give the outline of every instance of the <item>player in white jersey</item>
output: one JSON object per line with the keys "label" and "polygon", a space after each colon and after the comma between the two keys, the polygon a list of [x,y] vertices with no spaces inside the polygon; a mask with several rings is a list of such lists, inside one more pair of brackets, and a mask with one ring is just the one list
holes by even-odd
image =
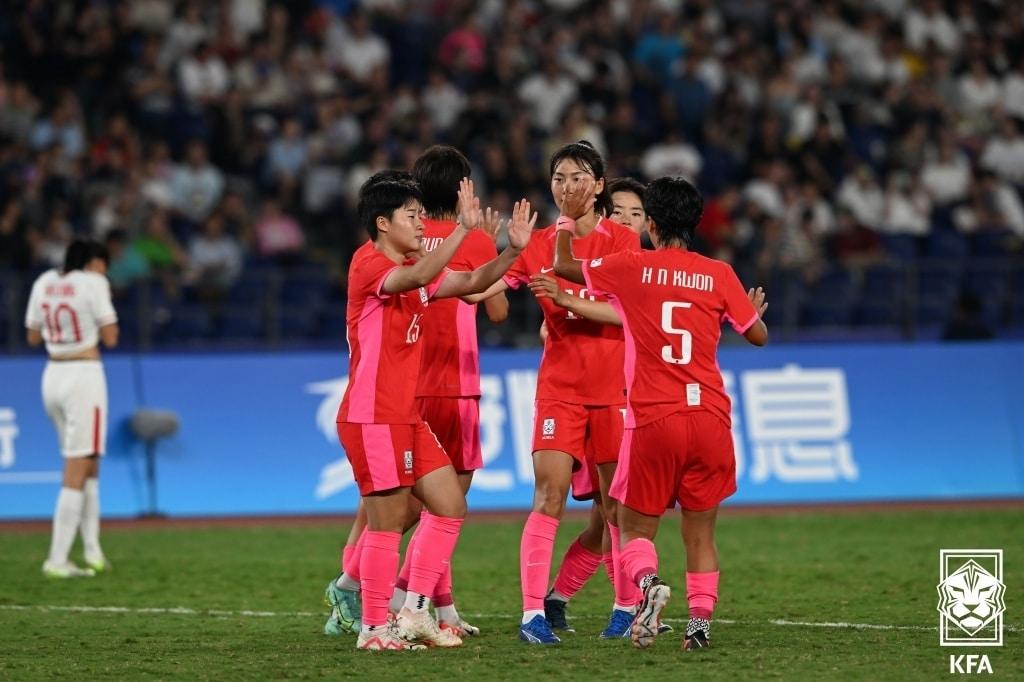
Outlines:
{"label": "player in white jersey", "polygon": [[[76,240],[67,249],[63,270],[52,269],[40,275],[33,285],[25,320],[28,345],[37,346],[44,343],[50,359],[42,376],[42,395],[44,407],[55,426],[64,460],[63,484],[57,499],[49,556],[43,565],[44,575],[56,578],[91,576],[110,567],[99,544],[99,459],[105,451],[107,408],[107,388],[99,351],[100,341],[107,349],[116,346],[118,335],[117,317],[112,303],[109,283],[105,275],[110,260],[105,247],[93,241]],[[86,568],[78,567],[68,556],[79,529],[83,539]]]}

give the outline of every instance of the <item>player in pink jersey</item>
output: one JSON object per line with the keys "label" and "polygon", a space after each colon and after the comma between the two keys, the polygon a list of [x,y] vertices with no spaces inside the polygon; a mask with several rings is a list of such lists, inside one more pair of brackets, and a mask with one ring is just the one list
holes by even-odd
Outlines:
{"label": "player in pink jersey", "polygon": [[[458,646],[462,640],[453,632],[439,630],[427,609],[456,543],[465,511],[465,499],[450,461],[416,410],[415,391],[420,359],[421,322],[433,299],[473,295],[483,291],[503,275],[529,242],[533,223],[528,202],[517,202],[509,226],[509,246],[498,257],[472,272],[450,272],[444,268],[469,233],[484,219],[470,181],[464,180],[460,189],[460,214],[458,227],[434,251],[414,260],[422,249],[422,197],[415,184],[389,180],[369,186],[360,196],[359,219],[373,239],[355,253],[349,272],[348,336],[350,351],[350,379],[337,416],[339,437],[351,462],[366,511],[367,521],[360,561],[362,627],[356,646],[361,649],[409,649],[419,640],[438,646]],[[394,624],[388,625],[388,606],[398,562],[398,546],[413,493],[429,511],[422,522],[421,541],[412,559],[408,597]]]}
{"label": "player in pink jersey", "polygon": [[[100,547],[99,462],[105,449],[108,402],[106,382],[98,345],[114,348],[118,339],[117,317],[112,303],[109,283],[105,276],[109,259],[106,248],[92,241],[76,240],[67,248],[63,270],[51,269],[39,276],[32,288],[25,317],[28,344],[34,347],[44,343],[50,359],[43,374],[42,393],[44,406],[56,429],[64,462],[63,481],[55,509],[51,548],[42,570],[46,576],[56,578],[90,576],[111,567]],[[86,569],[75,565],[68,556],[78,531],[83,539]]]}
{"label": "player in pink jersey", "polygon": [[[551,630],[552,626],[568,629],[564,616],[565,598],[572,595],[547,594],[554,541],[574,472],[585,466],[587,447],[592,448],[603,485],[611,485],[602,472],[617,455],[623,427],[624,383],[620,362],[623,356],[622,330],[584,320],[544,299],[540,303],[548,334],[539,370],[535,409],[533,447],[535,486],[533,508],[524,527],[520,552],[523,611],[520,639],[533,644],[554,644],[560,641]],[[561,202],[564,187],[582,176],[590,179],[598,188],[598,198],[604,200],[604,161],[589,142],[582,141],[562,146],[550,161],[551,187],[556,204]],[[640,249],[637,234],[601,216],[604,204],[594,207],[578,221],[574,247],[591,258],[626,250]],[[554,225],[538,231],[508,273],[488,293],[528,284],[533,275],[553,272]],[[577,541],[572,545],[564,563],[572,565],[578,578],[563,586],[567,592],[594,573],[601,560],[600,543],[589,551]],[[579,297],[592,297],[589,291],[566,280],[559,284]]]}
{"label": "player in pink jersey", "polygon": [[660,178],[646,187],[644,202],[656,251],[628,252],[595,259],[575,260],[571,236],[575,226],[571,216],[593,202],[594,187],[585,181],[570,189],[562,210],[569,214],[559,219],[555,272],[561,276],[608,295],[608,303],[585,302],[565,295],[551,278],[535,277],[531,284],[535,293],[592,320],[622,326],[626,333],[625,371],[627,387],[626,431],[611,494],[619,503],[622,567],[644,592],[644,600],[632,625],[632,640],[637,647],[648,647],[658,633],[660,615],[672,591],[657,575],[657,555],[652,541],[666,507],[678,501],[682,508],[682,532],[686,550],[689,621],[683,647],[687,649],[708,647],[711,615],[718,595],[719,569],[713,533],[719,504],[736,490],[735,463],[730,427],[730,404],[716,359],[721,323],[727,321],[752,344],[765,345],[768,331],[761,318],[766,306],[761,288],[745,291],[730,265],[688,251],[704,205],[697,189],[681,178]]}

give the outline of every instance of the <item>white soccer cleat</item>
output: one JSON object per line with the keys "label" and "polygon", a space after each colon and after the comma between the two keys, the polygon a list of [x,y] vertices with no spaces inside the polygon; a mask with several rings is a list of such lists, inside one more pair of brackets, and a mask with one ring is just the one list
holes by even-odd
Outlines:
{"label": "white soccer cleat", "polygon": [[91,577],[95,576],[95,571],[91,568],[82,568],[70,561],[60,564],[45,561],[43,565],[42,570],[43,574],[49,578],[61,579],[85,577]]}
{"label": "white soccer cleat", "polygon": [[631,628],[631,638],[634,645],[638,648],[646,648],[652,645],[659,632],[660,626],[660,614],[669,601],[671,594],[671,588],[654,575],[644,590],[644,598],[639,608]]}
{"label": "white soccer cleat", "polygon": [[418,641],[432,647],[448,648],[461,646],[463,641],[453,628],[440,628],[431,615],[425,611],[414,613],[404,608],[398,615],[396,625],[399,635],[403,639],[411,642]]}
{"label": "white soccer cleat", "polygon": [[379,628],[377,632],[360,631],[357,639],[356,648],[360,650],[379,651],[404,651],[423,650],[427,648],[422,644],[408,641],[400,637],[397,629],[393,624]]}

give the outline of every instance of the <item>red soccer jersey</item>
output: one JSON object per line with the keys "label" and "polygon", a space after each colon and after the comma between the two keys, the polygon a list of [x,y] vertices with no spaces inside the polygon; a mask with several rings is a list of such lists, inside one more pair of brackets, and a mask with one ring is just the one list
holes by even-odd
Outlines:
{"label": "red soccer jersey", "polygon": [[723,321],[728,321],[741,335],[758,320],[758,315],[733,269],[726,263],[679,249],[669,248],[650,251],[621,253],[588,261],[583,266],[584,276],[590,290],[605,293],[623,321],[625,336],[625,374],[628,398],[626,428],[635,428],[675,412],[690,410],[708,410],[730,425],[731,404],[725,391],[717,359],[717,349]]}
{"label": "red soccer jersey", "polygon": [[[624,345],[623,329],[582,319],[545,298],[539,300],[547,325],[548,335],[539,370],[536,400],[547,399],[586,405],[614,405],[623,403],[625,386],[622,368]],[[640,240],[636,233],[610,220],[602,219],[590,234],[572,241],[574,256],[583,259],[597,258],[622,251],[640,251]],[[553,225],[533,233],[530,243],[503,278],[512,289],[527,283],[532,275],[553,273],[555,229]],[[558,277],[559,286],[570,294],[595,300],[608,300],[567,280]]]}
{"label": "red soccer jersey", "polygon": [[[479,357],[476,320],[476,305],[466,303],[456,298],[433,301],[429,314],[425,316],[421,325],[424,337],[419,378],[416,397],[480,397]],[[487,234],[475,229],[467,235],[447,266],[451,271],[472,271],[497,257],[496,245]],[[423,218],[425,251],[432,251],[455,230],[455,221],[440,221]]]}
{"label": "red soccer jersey", "polygon": [[337,422],[393,424],[415,424],[420,420],[415,402],[416,378],[420,367],[421,345],[418,341],[421,334],[421,321],[428,305],[447,273],[443,272],[426,287],[393,295],[382,292],[384,282],[389,273],[399,266],[376,249],[373,242],[367,242],[355,252],[350,266],[348,282],[347,334],[350,356],[349,381],[337,415]]}

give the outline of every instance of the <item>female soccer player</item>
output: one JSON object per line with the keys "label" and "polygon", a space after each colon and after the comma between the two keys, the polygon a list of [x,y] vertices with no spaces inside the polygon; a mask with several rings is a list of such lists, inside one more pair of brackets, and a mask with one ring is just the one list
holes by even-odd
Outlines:
{"label": "female soccer player", "polygon": [[636,647],[649,647],[659,632],[660,615],[670,597],[671,589],[658,577],[658,560],[653,541],[664,510],[677,501],[682,508],[682,531],[686,552],[686,580],[690,619],[683,644],[685,650],[709,646],[711,616],[718,596],[719,568],[714,532],[719,503],[736,491],[734,451],[730,429],[731,406],[718,368],[717,351],[721,324],[727,321],[754,346],[767,343],[767,329],[761,318],[767,306],[761,288],[745,291],[730,265],[688,251],[704,206],[698,191],[682,178],[660,178],[645,188],[644,204],[656,250],[615,254],[597,259],[575,260],[572,240],[576,215],[583,215],[594,200],[595,187],[585,180],[568,188],[557,227],[555,272],[561,277],[607,295],[610,303],[585,302],[566,295],[552,278],[538,277],[530,283],[536,294],[594,321],[623,326],[627,335],[625,361],[627,392],[626,428],[619,463],[610,493],[619,503],[622,567],[643,591],[644,599],[630,630]]}
{"label": "female soccer player", "polygon": [[[407,649],[421,647],[420,641],[439,646],[459,646],[462,640],[450,630],[440,631],[427,609],[456,544],[465,512],[465,499],[450,461],[418,413],[415,399],[416,377],[419,369],[421,321],[433,299],[466,296],[484,291],[507,271],[529,242],[534,221],[528,201],[517,202],[508,229],[509,246],[496,258],[471,272],[451,272],[444,269],[466,236],[483,221],[471,180],[465,180],[460,189],[460,218],[450,236],[424,257],[411,261],[410,256],[420,253],[424,234],[422,196],[415,184],[390,180],[369,186],[361,193],[358,214],[372,240],[356,251],[349,270],[348,335],[350,346],[350,379],[337,416],[339,437],[353,468],[368,518],[360,561],[362,628],[356,643],[359,649]],[[428,513],[421,518],[420,540],[412,560],[406,601],[394,624],[388,625],[388,605],[398,564],[398,548],[412,494],[422,501]]]}
{"label": "female soccer player", "polygon": [[[39,276],[32,288],[26,315],[27,341],[30,346],[44,344],[50,358],[42,378],[42,397],[45,408],[56,429],[64,460],[63,483],[56,504],[49,556],[43,565],[43,574],[53,578],[92,576],[111,567],[100,546],[99,461],[105,450],[108,399],[105,375],[100,358],[99,342],[109,349],[115,347],[118,339],[117,317],[112,304],[110,287],[105,275],[110,260],[105,247],[92,241],[76,240],[67,248],[63,270],[51,269]],[[83,540],[86,568],[81,568],[69,560],[69,552],[79,529]]]}

